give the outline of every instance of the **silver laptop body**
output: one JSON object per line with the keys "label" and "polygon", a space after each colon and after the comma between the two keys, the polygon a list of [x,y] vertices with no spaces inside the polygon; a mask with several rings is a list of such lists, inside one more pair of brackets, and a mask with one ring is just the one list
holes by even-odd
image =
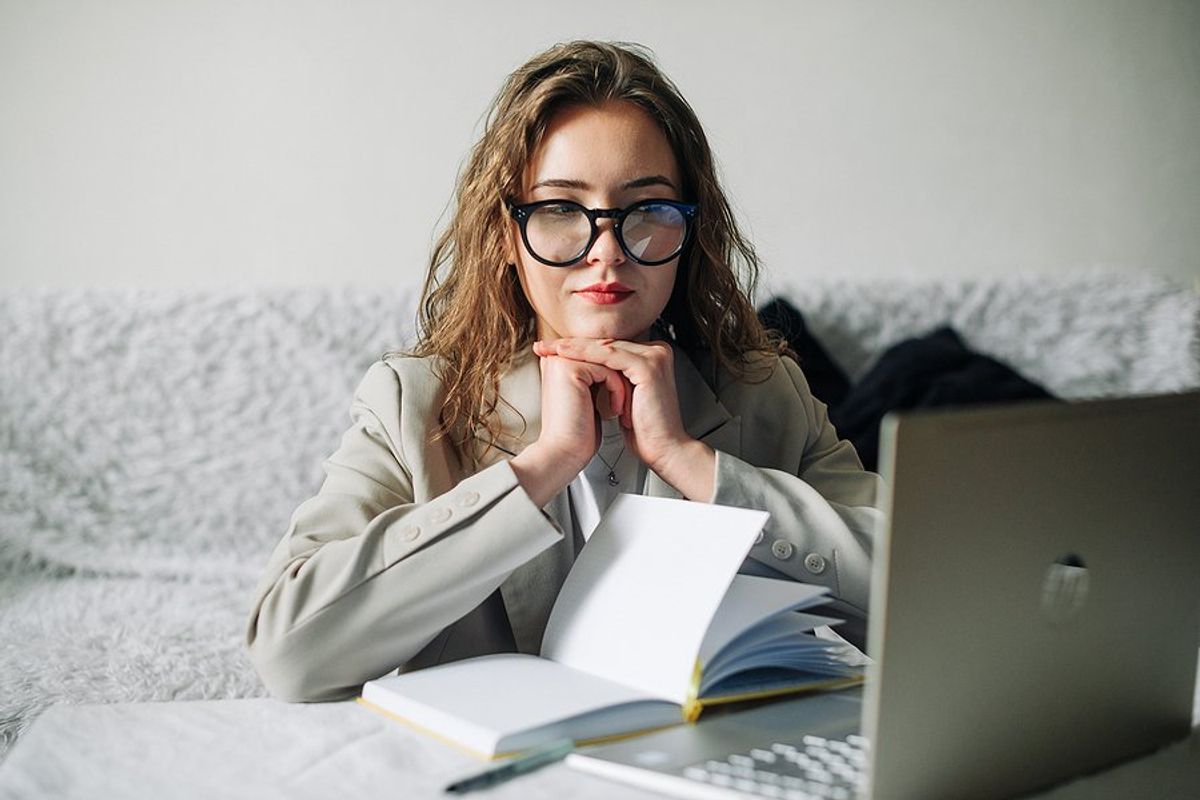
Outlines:
{"label": "silver laptop body", "polygon": [[688,765],[814,734],[836,739],[859,728],[868,739],[868,796],[874,800],[1002,798],[1029,792],[1151,751],[1190,732],[1200,633],[1200,393],[1064,404],[1050,403],[891,415],[881,433],[881,472],[888,487],[886,522],[875,549],[868,651],[875,660],[863,693],[843,692],[779,702],[632,740],[584,750],[569,759],[572,766],[686,797],[739,797],[734,789],[697,783],[683,776]]}

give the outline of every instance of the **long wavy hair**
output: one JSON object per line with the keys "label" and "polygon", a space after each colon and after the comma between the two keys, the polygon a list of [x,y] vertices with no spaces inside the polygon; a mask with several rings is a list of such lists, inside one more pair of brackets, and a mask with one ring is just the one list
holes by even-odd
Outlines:
{"label": "long wavy hair", "polygon": [[418,341],[411,355],[438,357],[435,369],[447,389],[436,439],[450,436],[461,453],[476,429],[484,428],[494,440],[500,378],[514,357],[531,346],[536,334],[536,315],[522,291],[515,268],[506,256],[512,229],[505,202],[521,195],[525,172],[556,112],[569,105],[599,106],[615,100],[637,104],[657,122],[668,139],[681,170],[683,199],[699,205],[697,228],[682,256],[673,292],[659,321],[675,342],[687,352],[707,351],[737,379],[748,380],[754,353],[781,353],[780,340],[762,328],[750,300],[758,279],[759,263],[753,247],[742,235],[718,181],[711,149],[696,115],[670,79],[658,69],[649,50],[637,44],[577,41],[555,45],[510,74],[490,107],[483,132],[458,180],[453,215],[434,245],[420,303]]}

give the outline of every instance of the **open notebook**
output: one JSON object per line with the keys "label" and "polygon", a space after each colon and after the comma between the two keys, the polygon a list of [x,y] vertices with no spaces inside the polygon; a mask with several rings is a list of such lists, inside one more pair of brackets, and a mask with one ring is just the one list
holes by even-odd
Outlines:
{"label": "open notebook", "polygon": [[584,742],[641,732],[696,719],[705,705],[820,688],[835,688],[861,680],[861,653],[826,631],[838,620],[797,611],[822,602],[827,589],[794,582],[735,574],[768,517],[765,512],[624,494],[616,499],[576,560],[550,615],[540,655],[504,654],[482,656],[367,682],[359,702],[487,759],[565,738]]}

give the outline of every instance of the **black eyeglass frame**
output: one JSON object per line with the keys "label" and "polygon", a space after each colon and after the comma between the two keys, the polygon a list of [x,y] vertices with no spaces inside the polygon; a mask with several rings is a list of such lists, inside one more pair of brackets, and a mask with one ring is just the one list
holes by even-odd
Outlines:
{"label": "black eyeglass frame", "polygon": [[[567,267],[575,264],[589,252],[600,235],[597,219],[608,218],[614,220],[613,230],[622,251],[635,263],[645,266],[657,266],[667,263],[680,255],[692,236],[699,205],[666,199],[648,199],[639,201],[623,209],[609,208],[598,208],[590,209],[575,201],[552,199],[523,204],[508,203],[509,213],[517,222],[525,248],[540,263],[552,267]],[[527,232],[528,221],[536,209],[551,205],[569,206],[582,211],[589,220],[591,231],[588,241],[578,255],[566,261],[554,262],[541,257],[530,244]],[[668,258],[652,261],[644,261],[633,254],[626,245],[622,231],[622,224],[629,214],[647,205],[669,205],[682,213],[685,227],[684,235],[677,249]]]}

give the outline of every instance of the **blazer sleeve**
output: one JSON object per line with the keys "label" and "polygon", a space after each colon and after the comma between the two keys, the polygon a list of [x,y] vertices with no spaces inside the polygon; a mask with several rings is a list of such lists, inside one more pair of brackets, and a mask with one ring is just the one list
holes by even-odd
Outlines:
{"label": "blazer sleeve", "polygon": [[883,495],[880,476],[864,470],[851,443],[840,439],[828,418],[825,405],[813,396],[798,364],[788,357],[781,360],[787,377],[770,396],[770,414],[783,425],[771,425],[758,437],[745,432],[742,458],[717,450],[713,503],[765,510],[771,514],[763,535],[751,550],[750,557],[775,572],[800,581],[828,586],[833,596],[864,617],[868,608],[873,541],[882,516],[878,504]]}
{"label": "blazer sleeve", "polygon": [[395,369],[381,361],[370,368],[356,391],[350,409],[351,424],[334,453],[324,462],[325,479],[317,494],[296,508],[285,536],[273,552],[257,592],[247,631],[249,655],[269,691],[282,699],[312,701],[353,696],[365,681],[381,676],[408,661],[444,629],[481,604],[513,570],[562,538],[562,531],[528,498],[507,461],[500,461],[464,479],[447,492],[418,503],[414,498],[414,483],[406,453],[425,449],[429,415],[405,402],[405,390]]}

